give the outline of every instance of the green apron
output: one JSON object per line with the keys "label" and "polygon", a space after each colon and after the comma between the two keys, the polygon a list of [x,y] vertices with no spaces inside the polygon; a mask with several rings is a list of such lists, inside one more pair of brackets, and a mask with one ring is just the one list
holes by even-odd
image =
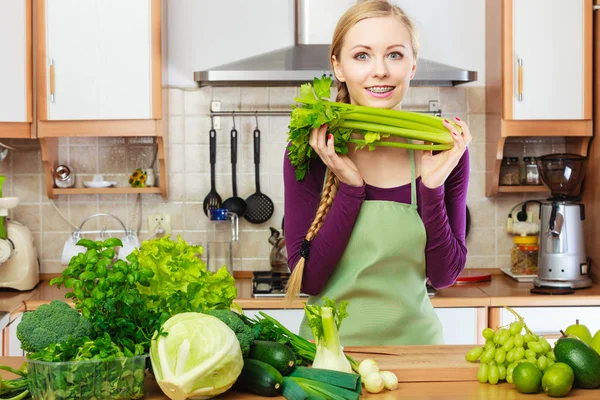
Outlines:
{"label": "green apron", "polygon": [[[426,234],[424,225],[417,211],[417,204],[414,154],[411,149],[411,205],[390,201],[375,201],[367,200],[363,202],[348,244],[341,259],[319,295],[309,297],[308,304],[322,304],[322,297],[349,301],[348,316],[343,322],[340,329],[340,340],[343,346],[425,345],[430,344],[443,344],[443,329],[426,291],[425,249],[426,245]],[[300,336],[309,339],[314,339],[305,315],[300,326]]]}

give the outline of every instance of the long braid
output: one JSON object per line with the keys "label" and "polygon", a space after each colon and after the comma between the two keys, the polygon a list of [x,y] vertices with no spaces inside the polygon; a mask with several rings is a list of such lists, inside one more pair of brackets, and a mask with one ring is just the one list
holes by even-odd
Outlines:
{"label": "long braid", "polygon": [[331,207],[339,185],[336,175],[328,170],[327,178],[321,195],[321,199],[314,219],[302,244],[301,257],[297,263],[288,281],[286,289],[286,295],[284,301],[284,307],[287,307],[297,297],[300,292],[303,278],[304,268],[308,255],[310,243],[318,233]]}

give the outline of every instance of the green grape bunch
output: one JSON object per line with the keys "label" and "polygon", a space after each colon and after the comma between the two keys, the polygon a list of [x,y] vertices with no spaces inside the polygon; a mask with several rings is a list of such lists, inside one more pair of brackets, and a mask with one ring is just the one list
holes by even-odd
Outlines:
{"label": "green grape bunch", "polygon": [[495,330],[488,328],[483,329],[482,336],[485,340],[485,345],[471,348],[465,355],[465,359],[470,362],[479,362],[478,379],[481,383],[488,383],[494,385],[501,381],[513,382],[512,373],[517,365],[524,362],[532,363],[542,372],[557,361],[551,346],[546,339],[533,333],[520,315],[510,308],[505,306],[505,308],[515,316],[515,321],[507,325],[499,327]]}

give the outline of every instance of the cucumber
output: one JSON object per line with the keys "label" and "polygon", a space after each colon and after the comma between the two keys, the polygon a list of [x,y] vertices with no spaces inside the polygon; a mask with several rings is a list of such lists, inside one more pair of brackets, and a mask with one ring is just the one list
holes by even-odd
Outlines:
{"label": "cucumber", "polygon": [[296,362],[296,355],[290,348],[285,345],[280,343],[262,340],[255,340],[252,345],[248,357],[249,358],[262,361],[274,367],[284,376],[288,375],[294,370]]}
{"label": "cucumber", "polygon": [[581,388],[592,389],[600,386],[600,355],[592,348],[576,338],[559,338],[555,344],[554,352],[557,362],[561,362],[567,364],[573,369],[575,376],[575,381]]}
{"label": "cucumber", "polygon": [[280,372],[272,366],[259,360],[245,358],[244,365],[241,373],[233,387],[239,391],[253,393],[265,397],[275,397],[281,394],[283,378]]}

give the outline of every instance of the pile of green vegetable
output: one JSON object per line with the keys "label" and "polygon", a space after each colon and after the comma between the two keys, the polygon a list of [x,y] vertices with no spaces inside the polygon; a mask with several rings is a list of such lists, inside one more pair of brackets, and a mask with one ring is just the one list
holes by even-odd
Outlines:
{"label": "pile of green vegetable", "polygon": [[[329,101],[332,79],[323,75],[322,79],[314,78],[313,84],[307,83],[300,86],[300,95],[294,100],[301,105],[293,105],[288,135],[288,157],[295,168],[297,180],[302,180],[309,169],[310,159],[318,157],[309,144],[310,131],[328,123],[328,133],[333,134],[335,151],[344,154],[348,153],[349,143],[354,144],[358,150],[367,147],[370,151],[378,147],[394,147],[421,150],[446,150],[452,148],[453,140],[449,130],[443,126],[442,118],[420,113],[361,106]],[[424,144],[410,143],[392,140],[384,140],[390,136],[426,142]],[[355,138],[352,134],[359,134],[363,138]]]}
{"label": "pile of green vegetable", "polygon": [[70,289],[65,297],[74,301],[74,310],[66,302],[56,301],[25,314],[17,329],[17,334],[27,355],[28,363],[19,370],[9,370],[21,376],[16,380],[2,380],[0,387],[0,398],[23,399],[32,396],[37,399],[75,399],[90,398],[132,399],[142,397],[145,372],[152,339],[164,335],[163,324],[174,315],[189,312],[197,313],[230,308],[237,294],[234,279],[223,266],[217,273],[210,273],[199,256],[203,251],[202,247],[189,245],[180,236],[174,241],[167,237],[144,242],[139,250],[129,255],[126,261],[116,259],[115,247],[123,245],[119,239],[113,238],[102,241],[80,240],[77,244],[86,248],[85,252],[74,256],[59,278],[52,279],[50,284]]}

